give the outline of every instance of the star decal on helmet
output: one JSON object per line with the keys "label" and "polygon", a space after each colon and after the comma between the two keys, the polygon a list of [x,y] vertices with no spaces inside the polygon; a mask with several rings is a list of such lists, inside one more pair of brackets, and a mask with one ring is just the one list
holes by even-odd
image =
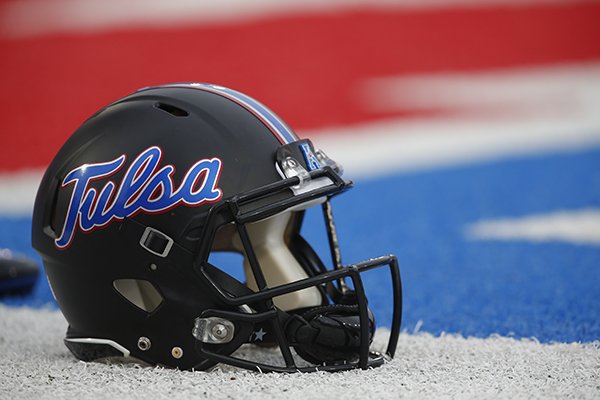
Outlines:
{"label": "star decal on helmet", "polygon": [[263,341],[263,337],[267,334],[261,327],[258,331],[254,331],[251,336],[254,336],[254,341]]}

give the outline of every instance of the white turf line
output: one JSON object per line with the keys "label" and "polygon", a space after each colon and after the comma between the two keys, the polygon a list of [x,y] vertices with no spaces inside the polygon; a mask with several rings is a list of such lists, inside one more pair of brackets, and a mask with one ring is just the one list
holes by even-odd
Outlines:
{"label": "white turf line", "polygon": [[125,2],[101,0],[46,0],[42,2],[35,0],[6,0],[0,3],[0,36],[16,38],[35,36],[60,32],[95,32],[123,28],[129,29],[138,26],[175,27],[213,24],[289,15],[297,13],[309,14],[358,9],[387,10],[452,8],[471,7],[478,8],[502,5],[515,7],[539,4],[568,4],[570,0],[379,0],[222,0],[215,2],[192,0],[129,0]]}
{"label": "white turf line", "polygon": [[530,215],[517,218],[503,218],[478,221],[469,225],[465,229],[465,236],[472,240],[526,240],[536,242],[558,241],[584,245],[600,245],[600,209],[589,208],[579,210],[559,211],[550,213]]}
{"label": "white turf line", "polygon": [[[542,344],[534,340],[520,340],[498,337],[480,339],[446,335],[437,338],[427,334],[401,334],[397,358],[382,367],[373,370],[338,373],[296,374],[261,374],[224,366],[209,372],[191,372],[127,364],[84,363],[73,358],[61,341],[67,325],[59,311],[11,308],[0,305],[0,399],[84,398],[149,399],[231,398],[236,399],[343,399],[452,398],[600,398],[600,343]],[[241,356],[255,356],[267,362],[277,351],[248,349]],[[383,333],[375,340],[381,349],[387,333]]]}
{"label": "white turf line", "polygon": [[314,142],[332,157],[348,167],[348,172],[361,177],[396,171],[407,171],[471,163],[524,155],[561,151],[577,151],[600,146],[600,63],[589,63],[556,65],[531,68],[514,68],[479,72],[379,77],[367,80],[356,88],[356,98],[365,108],[380,111],[438,109],[455,113],[452,117],[401,119],[373,122],[353,126],[302,132],[306,136],[315,138]]}

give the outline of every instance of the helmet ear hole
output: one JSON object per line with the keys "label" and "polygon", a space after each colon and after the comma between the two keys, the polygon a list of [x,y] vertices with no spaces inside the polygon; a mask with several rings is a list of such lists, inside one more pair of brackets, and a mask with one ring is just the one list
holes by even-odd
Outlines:
{"label": "helmet ear hole", "polygon": [[137,307],[149,313],[154,312],[163,301],[163,297],[154,286],[153,284],[146,280],[130,279],[118,279],[113,281],[113,285],[117,292],[123,296],[124,298]]}

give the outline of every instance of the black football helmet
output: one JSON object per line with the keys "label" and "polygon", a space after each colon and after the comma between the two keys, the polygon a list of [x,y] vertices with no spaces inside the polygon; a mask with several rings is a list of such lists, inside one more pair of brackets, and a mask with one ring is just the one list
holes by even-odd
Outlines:
{"label": "black football helmet", "polygon": [[[32,230],[32,245],[41,255],[53,294],[69,325],[64,343],[77,358],[88,361],[110,357],[133,357],[148,363],[201,371],[219,363],[265,372],[330,371],[377,366],[394,355],[401,322],[401,280],[396,258],[391,254],[348,266],[342,264],[330,202],[330,198],[348,189],[352,183],[341,179],[342,168],[307,139],[300,139],[274,113],[252,98],[231,89],[209,84],[186,83],[144,88],[105,107],[86,121],[65,143],[47,169],[36,197]],[[393,293],[393,313],[390,338],[385,355],[369,351],[375,327],[361,278],[361,272],[384,266],[389,268]],[[299,232],[306,208],[318,205],[322,207],[332,260],[329,269]],[[282,356],[281,364],[270,365],[237,357],[231,354],[245,343],[278,345]],[[210,261],[213,252],[236,252],[243,256],[246,282],[241,282]]]}

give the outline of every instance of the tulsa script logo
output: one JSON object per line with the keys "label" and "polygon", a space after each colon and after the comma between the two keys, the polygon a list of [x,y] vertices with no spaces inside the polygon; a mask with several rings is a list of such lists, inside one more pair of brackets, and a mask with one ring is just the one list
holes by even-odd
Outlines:
{"label": "tulsa script logo", "polygon": [[124,166],[126,158],[125,154],[111,161],[99,163],[85,164],[69,172],[62,183],[62,187],[74,185],[62,233],[54,242],[59,249],[66,249],[70,244],[77,228],[84,232],[106,226],[115,220],[122,220],[139,212],[154,213],[164,212],[180,204],[195,206],[218,201],[222,196],[222,190],[217,187],[221,172],[222,164],[220,158],[202,159],[192,165],[185,175],[179,187],[175,187],[172,176],[176,168],[172,165],[165,165],[159,168],[159,164],[162,157],[162,150],[156,145],[142,152],[131,164],[119,184],[109,179],[100,191],[88,186],[90,182],[102,178],[107,178],[117,173]]}

